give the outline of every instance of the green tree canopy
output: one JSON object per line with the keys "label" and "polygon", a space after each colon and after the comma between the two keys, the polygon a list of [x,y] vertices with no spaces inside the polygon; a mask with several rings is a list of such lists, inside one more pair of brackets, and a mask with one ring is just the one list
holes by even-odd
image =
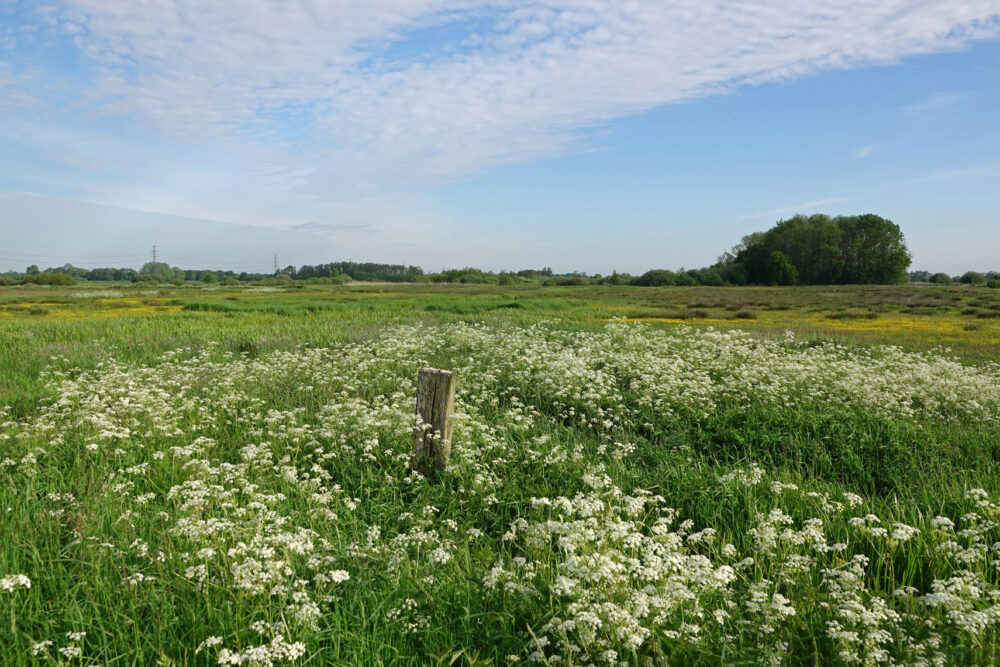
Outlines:
{"label": "green tree canopy", "polygon": [[911,259],[899,226],[875,214],[833,217],[817,214],[810,216],[799,215],[779,222],[768,231],[747,236],[735,248],[720,259],[742,267],[748,282],[760,284],[792,284],[780,281],[791,279],[784,261],[773,253],[780,253],[795,272],[792,281],[804,284],[892,284],[905,282]]}
{"label": "green tree canopy", "polygon": [[675,273],[669,270],[662,270],[654,269],[647,272],[635,280],[635,284],[642,286],[672,286],[677,284],[677,278]]}
{"label": "green tree canopy", "polygon": [[768,276],[768,283],[775,285],[792,285],[796,283],[798,279],[798,273],[795,267],[787,256],[781,251],[776,250],[771,252],[768,258],[766,269]]}

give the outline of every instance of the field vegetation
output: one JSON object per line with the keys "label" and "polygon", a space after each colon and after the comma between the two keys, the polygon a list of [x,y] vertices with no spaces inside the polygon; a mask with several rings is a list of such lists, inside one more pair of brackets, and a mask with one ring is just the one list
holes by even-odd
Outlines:
{"label": "field vegetation", "polygon": [[[944,286],[695,288],[380,285],[287,287],[22,286],[0,289],[0,662],[4,664],[159,665],[386,664],[996,664],[1000,596],[1000,291],[970,284]],[[427,364],[456,370],[459,379],[452,461],[442,473],[425,475],[410,464],[416,370]]]}

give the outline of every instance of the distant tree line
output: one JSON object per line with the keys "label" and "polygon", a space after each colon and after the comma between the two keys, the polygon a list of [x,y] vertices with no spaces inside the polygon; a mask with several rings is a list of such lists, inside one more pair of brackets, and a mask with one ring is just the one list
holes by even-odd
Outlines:
{"label": "distant tree line", "polygon": [[924,271],[906,272],[912,261],[898,224],[874,214],[832,217],[818,214],[809,216],[799,215],[778,222],[768,230],[748,235],[710,267],[684,270],[653,269],[639,276],[613,271],[609,276],[591,275],[578,271],[558,275],[550,268],[495,272],[469,267],[426,274],[420,266],[346,261],[314,265],[288,266],[274,273],[238,273],[228,270],[184,269],[161,262],[147,262],[138,271],[128,268],[83,269],[68,264],[42,271],[33,264],[24,273],[10,272],[0,275],[0,285],[20,283],[71,284],[77,280],[98,281],[124,281],[179,284],[194,281],[210,284],[302,285],[319,283],[338,284],[353,280],[376,282],[416,282],[507,285],[536,284],[559,286],[591,285],[686,286],[893,284],[909,281],[948,284],[955,282],[1000,288],[1000,272],[967,272],[960,276]]}
{"label": "distant tree line", "polygon": [[911,271],[908,276],[911,282],[917,282],[941,284],[961,283],[963,284],[978,285],[989,284],[1000,281],[1000,271],[988,271],[984,273],[975,271],[968,271],[960,276],[952,276],[944,272],[932,273],[925,270]]}
{"label": "distant tree line", "polygon": [[346,262],[333,262],[333,263],[314,265],[303,265],[296,270],[295,267],[287,267],[283,272],[289,275],[295,280],[304,280],[312,278],[331,278],[340,276],[345,274],[358,281],[385,282],[408,282],[418,278],[424,274],[423,270],[417,266],[409,266],[393,264]]}
{"label": "distant tree line", "polygon": [[111,281],[159,284],[166,283],[182,284],[186,282],[196,281],[209,284],[218,283],[253,283],[280,284],[299,281],[315,283],[341,283],[353,280],[389,282],[407,282],[421,279],[425,274],[420,267],[394,264],[346,262],[335,262],[316,265],[288,266],[275,273],[254,273],[209,269],[185,269],[162,262],[147,262],[138,270],[130,268],[104,268],[86,269],[67,264],[42,270],[36,265],[28,266],[24,273],[12,271],[0,274],[0,285],[23,284],[53,284],[66,285],[81,281]]}

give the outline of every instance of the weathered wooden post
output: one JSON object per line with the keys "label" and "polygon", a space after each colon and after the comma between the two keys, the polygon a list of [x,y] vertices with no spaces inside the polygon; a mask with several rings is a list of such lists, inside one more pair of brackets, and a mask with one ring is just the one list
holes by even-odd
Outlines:
{"label": "weathered wooden post", "polygon": [[438,470],[443,470],[447,465],[451,448],[452,426],[451,419],[454,406],[457,376],[453,371],[424,367],[419,370],[417,384],[416,410],[419,420],[414,429],[414,438],[413,459],[415,464],[421,467],[429,464]]}

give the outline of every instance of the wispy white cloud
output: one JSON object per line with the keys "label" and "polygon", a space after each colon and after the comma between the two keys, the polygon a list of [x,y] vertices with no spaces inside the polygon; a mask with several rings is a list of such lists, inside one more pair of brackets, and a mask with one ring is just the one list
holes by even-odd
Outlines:
{"label": "wispy white cloud", "polygon": [[874,144],[868,144],[860,146],[851,152],[851,156],[856,159],[859,159],[869,157],[875,153],[879,149],[880,145],[876,143]]}
{"label": "wispy white cloud", "polygon": [[914,115],[952,111],[960,109],[966,106],[973,96],[973,91],[959,90],[939,91],[930,94],[918,101],[906,106],[905,111]]}
{"label": "wispy white cloud", "polygon": [[295,231],[304,232],[321,236],[335,236],[346,233],[361,234],[370,234],[376,231],[373,225],[360,223],[348,224],[339,224],[308,222],[294,225],[290,228]]}
{"label": "wispy white cloud", "polygon": [[[727,2],[723,0],[634,1],[610,0],[342,0],[338,2],[275,3],[268,0],[128,2],[116,0],[64,0],[28,13],[39,38],[75,46],[90,73],[74,100],[87,111],[130,118],[138,127],[218,153],[231,171],[211,189],[177,179],[158,205],[171,212],[280,225],[325,218],[323,207],[400,188],[447,183],[495,166],[555,156],[582,148],[581,139],[615,119],[749,85],[806,76],[821,71],[892,62],[908,56],[951,50],[1000,34],[1000,8],[995,0],[947,3],[912,0],[827,0]],[[948,100],[927,98],[925,109]]]}

